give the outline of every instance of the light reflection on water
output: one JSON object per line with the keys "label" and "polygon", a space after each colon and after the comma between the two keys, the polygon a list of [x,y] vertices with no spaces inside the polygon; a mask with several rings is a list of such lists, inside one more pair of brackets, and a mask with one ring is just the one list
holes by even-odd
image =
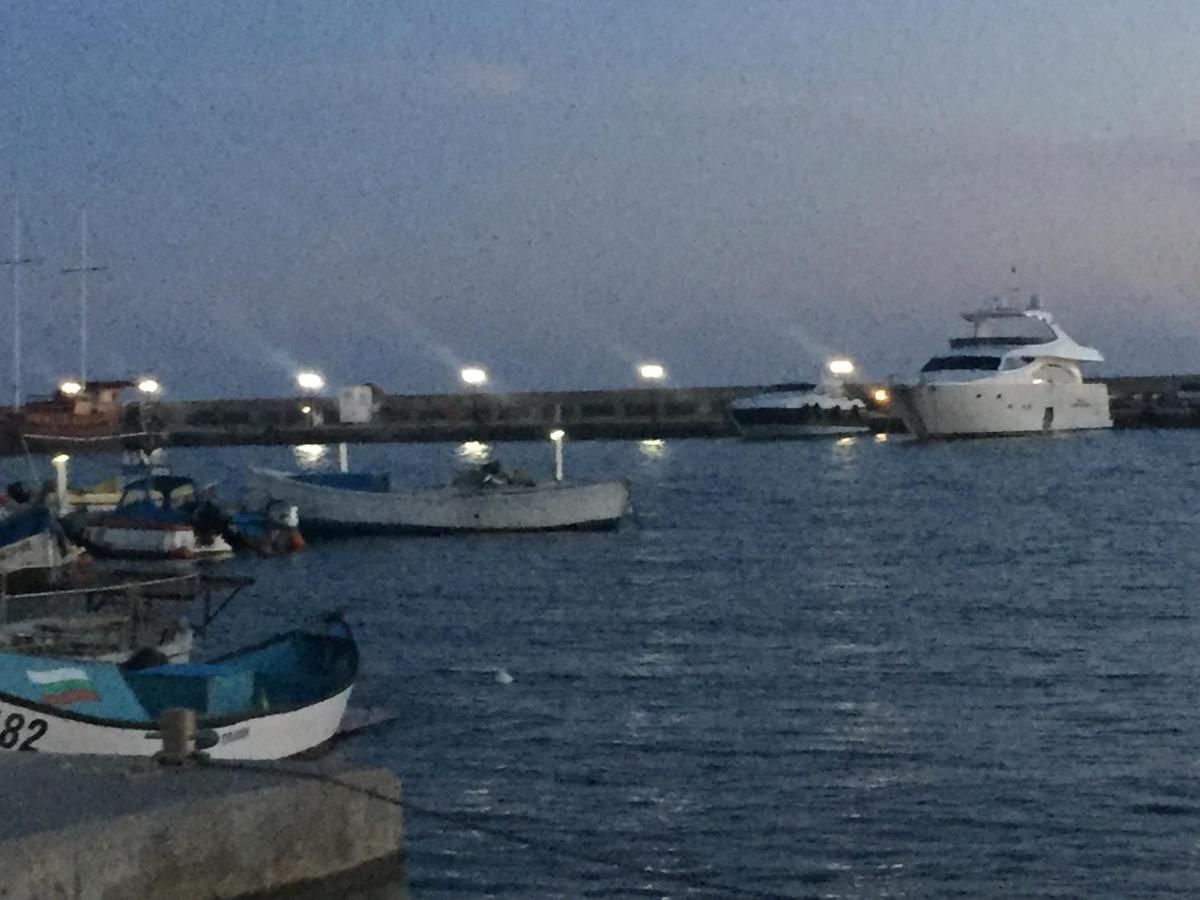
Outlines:
{"label": "light reflection on water", "polygon": [[456,448],[456,453],[459,458],[468,463],[475,464],[481,464],[488,461],[491,453],[491,445],[485,442],[473,441],[469,441],[461,444]]}
{"label": "light reflection on water", "polygon": [[329,454],[329,447],[325,445],[313,444],[305,444],[293,446],[293,456],[297,467],[304,471],[316,470],[323,467]]}
{"label": "light reflection on water", "polygon": [[639,449],[644,456],[655,459],[666,457],[667,451],[667,446],[665,441],[661,439],[645,439],[639,442]]}

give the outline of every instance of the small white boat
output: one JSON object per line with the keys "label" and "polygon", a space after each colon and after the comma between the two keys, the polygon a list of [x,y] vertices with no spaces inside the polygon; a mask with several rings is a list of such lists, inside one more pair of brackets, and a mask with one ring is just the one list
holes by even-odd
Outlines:
{"label": "small white boat", "polygon": [[962,314],[973,327],[973,335],[950,340],[951,353],[931,358],[922,369],[918,383],[893,387],[893,408],[901,415],[907,429],[918,438],[1021,434],[1086,429],[1104,429],[1112,427],[1108,389],[1103,383],[1085,383],[1080,364],[1104,361],[1098,350],[1075,343],[1033,297],[1025,310],[1002,304],[997,298],[993,308]]}
{"label": "small white boat", "polygon": [[752,439],[772,439],[853,435],[871,430],[864,401],[848,396],[844,380],[855,371],[851,360],[840,358],[829,361],[826,375],[819,385],[781,385],[758,394],[734,401],[728,406],[729,414],[742,437]]}
{"label": "small white boat", "polygon": [[196,747],[215,759],[278,759],[306,752],[329,741],[338,731],[359,670],[358,650],[345,624],[321,632],[295,631],[203,664],[168,664],[132,670],[109,662],[0,653],[0,750],[33,750],[46,753],[151,756],[163,748],[157,729],[160,714],[169,709],[192,709],[196,715]]}
{"label": "small white boat", "polygon": [[617,526],[630,504],[630,485],[624,480],[589,482],[502,483],[494,481],[427,488],[393,489],[387,476],[352,473],[296,474],[254,467],[247,475],[246,489],[298,508],[305,534],[354,531],[447,532],[528,531],[609,529]]}

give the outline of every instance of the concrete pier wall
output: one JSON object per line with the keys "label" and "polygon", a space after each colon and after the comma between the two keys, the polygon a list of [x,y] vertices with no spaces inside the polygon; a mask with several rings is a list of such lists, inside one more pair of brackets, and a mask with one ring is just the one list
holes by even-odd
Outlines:
{"label": "concrete pier wall", "polygon": [[[158,442],[179,446],[266,444],[543,440],[551,429],[562,428],[572,440],[696,437],[725,437],[737,434],[727,410],[731,401],[763,391],[762,385],[557,392],[494,393],[485,391],[448,394],[379,394],[370,423],[341,423],[337,399],[331,397],[159,402],[142,406],[132,402],[125,408],[119,432],[127,436],[150,431]],[[1119,427],[1200,427],[1200,375],[1107,377],[1115,424]],[[0,453],[66,450],[70,452],[107,451],[139,443],[137,438],[116,436],[103,443],[21,439],[19,420],[9,412],[0,411]],[[871,400],[876,384],[851,385],[851,391],[868,403],[868,412],[881,432],[903,430],[888,408]]]}
{"label": "concrete pier wall", "polygon": [[18,898],[70,898],[74,900],[125,900],[136,897],[231,898],[308,886],[370,866],[384,864],[391,882],[403,885],[403,831],[399,778],[384,769],[347,771],[330,764],[279,763],[240,770],[201,767],[169,768],[148,760],[3,754],[0,758],[0,776],[13,814],[0,821],[0,857],[5,863],[2,896]]}

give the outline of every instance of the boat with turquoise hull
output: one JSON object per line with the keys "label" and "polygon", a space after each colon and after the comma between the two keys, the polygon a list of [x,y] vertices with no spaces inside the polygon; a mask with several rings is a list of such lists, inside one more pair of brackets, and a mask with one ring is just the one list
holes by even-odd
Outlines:
{"label": "boat with turquoise hull", "polygon": [[359,671],[357,644],[346,625],[339,620],[320,630],[296,630],[205,663],[164,664],[138,669],[107,662],[0,652],[0,750],[27,750],[50,753],[152,756],[162,748],[158,720],[166,709],[190,709],[196,713],[196,746],[215,759],[278,759],[300,754],[325,744],[338,732]]}

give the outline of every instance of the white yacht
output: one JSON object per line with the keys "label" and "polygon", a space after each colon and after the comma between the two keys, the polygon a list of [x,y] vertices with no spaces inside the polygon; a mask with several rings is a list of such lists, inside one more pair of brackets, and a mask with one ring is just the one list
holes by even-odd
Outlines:
{"label": "white yacht", "polygon": [[819,385],[781,385],[767,389],[762,393],[734,401],[729,406],[729,413],[742,437],[763,439],[846,435],[869,431],[871,426],[865,414],[865,405],[862,400],[852,398],[846,393],[845,379],[855,372],[851,360],[840,358],[829,361],[826,375]]}
{"label": "white yacht", "polygon": [[1112,426],[1107,386],[1101,383],[1085,383],[1079,364],[1104,361],[1096,349],[1080,345],[1068,336],[1033,295],[1024,310],[996,301],[992,308],[962,315],[974,327],[972,336],[950,340],[951,353],[934,357],[923,366],[918,383],[894,386],[893,405],[910,432],[919,438],[1014,434],[1067,430],[1108,428]]}

